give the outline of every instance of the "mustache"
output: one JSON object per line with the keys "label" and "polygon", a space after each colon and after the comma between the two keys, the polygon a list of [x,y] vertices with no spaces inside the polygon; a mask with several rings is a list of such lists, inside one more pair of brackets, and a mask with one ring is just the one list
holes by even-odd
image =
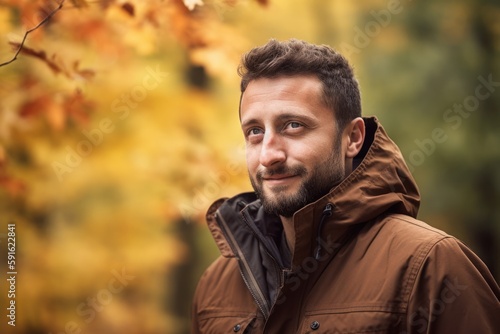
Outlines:
{"label": "mustache", "polygon": [[256,176],[257,180],[261,181],[265,178],[271,177],[275,175],[295,175],[302,176],[308,173],[305,167],[301,166],[291,166],[281,165],[281,166],[273,168],[268,168],[262,169],[257,171]]}

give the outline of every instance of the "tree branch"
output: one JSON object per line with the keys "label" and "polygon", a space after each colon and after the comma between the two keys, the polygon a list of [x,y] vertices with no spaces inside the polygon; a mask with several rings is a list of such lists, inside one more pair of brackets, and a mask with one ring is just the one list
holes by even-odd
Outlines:
{"label": "tree branch", "polygon": [[12,59],[3,63],[0,63],[0,67],[5,66],[15,61],[22,50],[24,46],[26,40],[29,34],[39,28],[50,20],[58,11],[62,9],[65,0],[61,0],[61,1],[55,9],[51,12],[40,22],[34,27],[26,31],[20,44],[15,54]]}

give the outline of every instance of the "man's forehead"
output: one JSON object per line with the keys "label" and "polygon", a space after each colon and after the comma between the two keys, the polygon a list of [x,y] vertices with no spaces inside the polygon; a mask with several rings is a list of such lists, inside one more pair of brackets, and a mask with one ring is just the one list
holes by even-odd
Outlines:
{"label": "man's forehead", "polygon": [[298,84],[299,83],[303,85],[313,85],[321,87],[322,83],[318,76],[314,74],[310,74],[304,73],[306,74],[282,75],[260,77],[253,79],[249,81],[245,90],[242,94],[243,95],[247,92],[249,87],[271,85],[274,83],[294,83]]}
{"label": "man's forehead", "polygon": [[293,114],[297,115],[310,113],[314,111],[326,108],[323,97],[322,84],[320,80],[314,75],[298,75],[296,76],[285,76],[270,78],[260,78],[251,81],[240,98],[240,106],[239,110],[240,122],[243,124],[249,123],[254,118],[261,116],[287,117]]}

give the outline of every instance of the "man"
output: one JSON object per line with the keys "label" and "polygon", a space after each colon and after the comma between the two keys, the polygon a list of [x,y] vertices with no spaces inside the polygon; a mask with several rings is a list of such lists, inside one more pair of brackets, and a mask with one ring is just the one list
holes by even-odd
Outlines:
{"label": "man", "polygon": [[362,118],[359,88],[351,68],[342,56],[326,46],[318,46],[295,40],[283,42],[273,41],[254,49],[245,55],[240,69],[241,83],[240,120],[246,144],[248,170],[255,193],[246,193],[214,203],[207,213],[208,225],[222,254],[207,270],[199,282],[194,301],[193,333],[438,333],[500,333],[500,289],[485,265],[469,248],[453,237],[416,219],[419,203],[418,190],[398,148],[389,138],[376,118]]}

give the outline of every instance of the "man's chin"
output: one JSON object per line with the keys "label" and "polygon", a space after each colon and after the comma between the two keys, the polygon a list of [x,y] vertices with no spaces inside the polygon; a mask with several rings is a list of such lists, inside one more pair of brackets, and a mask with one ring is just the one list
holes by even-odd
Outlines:
{"label": "man's chin", "polygon": [[289,195],[285,194],[281,194],[278,196],[265,196],[261,199],[264,209],[266,213],[271,214],[277,215],[285,217],[291,217],[298,210],[304,206],[299,204],[299,200],[292,194]]}
{"label": "man's chin", "polygon": [[292,217],[295,212],[301,208],[295,209],[296,208],[285,207],[284,205],[276,203],[263,202],[263,206],[264,210],[267,214],[285,217],[285,218],[289,218]]}
{"label": "man's chin", "polygon": [[289,187],[283,187],[279,186],[281,187],[273,187],[272,189],[268,188],[264,188],[263,195],[264,200],[268,201],[266,202],[277,204],[291,198],[295,198],[297,194],[297,192],[296,191],[292,191]]}

